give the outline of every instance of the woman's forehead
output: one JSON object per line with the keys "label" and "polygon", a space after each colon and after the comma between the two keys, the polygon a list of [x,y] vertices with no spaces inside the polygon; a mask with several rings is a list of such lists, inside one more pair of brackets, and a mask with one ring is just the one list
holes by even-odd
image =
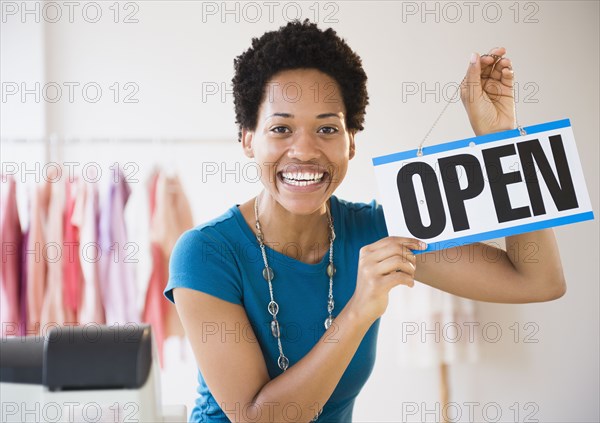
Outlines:
{"label": "woman's forehead", "polygon": [[293,115],[304,114],[309,111],[311,115],[334,114],[345,114],[345,106],[340,88],[336,81],[326,74],[314,69],[294,69],[278,73],[265,84],[265,91],[261,107],[261,111],[264,116],[280,113]]}

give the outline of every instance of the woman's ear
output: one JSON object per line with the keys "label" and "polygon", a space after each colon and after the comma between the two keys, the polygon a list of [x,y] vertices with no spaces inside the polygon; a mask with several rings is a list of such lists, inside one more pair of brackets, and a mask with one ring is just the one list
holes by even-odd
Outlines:
{"label": "woman's ear", "polygon": [[250,158],[254,158],[254,155],[252,147],[253,133],[253,131],[249,131],[248,129],[244,128],[242,128],[242,134],[241,139],[244,152],[245,155]]}
{"label": "woman's ear", "polygon": [[351,160],[355,155],[355,143],[354,139],[355,133],[353,130],[349,135],[350,142],[349,149],[349,160]]}

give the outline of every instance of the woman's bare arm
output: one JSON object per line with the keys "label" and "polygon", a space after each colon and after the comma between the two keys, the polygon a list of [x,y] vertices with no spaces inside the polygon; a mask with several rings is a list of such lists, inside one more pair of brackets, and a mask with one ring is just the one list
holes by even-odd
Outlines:
{"label": "woman's bare arm", "polygon": [[306,356],[289,367],[287,371],[271,380],[260,348],[243,307],[195,290],[184,288],[175,288],[173,293],[177,309],[200,369],[209,388],[220,406],[232,422],[310,421],[328,400],[350,362],[372,322],[356,313],[350,301],[335,319],[334,323]]}
{"label": "woman's bare arm", "polygon": [[552,228],[508,237],[506,237],[506,251],[488,244],[478,243],[420,255],[417,259],[416,279],[434,287],[456,295],[476,300],[501,303],[524,303],[554,300],[565,294],[566,286],[558,248]]}

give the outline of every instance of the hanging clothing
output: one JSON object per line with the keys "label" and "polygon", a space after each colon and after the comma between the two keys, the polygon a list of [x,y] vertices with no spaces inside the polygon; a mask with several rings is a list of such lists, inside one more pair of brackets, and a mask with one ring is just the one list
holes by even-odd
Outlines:
{"label": "hanging clothing", "polygon": [[76,202],[78,185],[77,180],[69,180],[66,185],[66,200],[64,218],[64,234],[63,287],[64,306],[66,319],[70,322],[76,322],[81,302],[81,291],[82,273],[80,259],[79,230],[78,226],[74,224],[72,220]]}
{"label": "hanging clothing", "polygon": [[142,321],[151,325],[154,340],[155,340],[161,368],[164,368],[164,363],[163,344],[166,337],[166,319],[169,308],[168,302],[163,298],[156,295],[157,291],[161,292],[162,297],[162,290],[168,277],[166,261],[160,246],[152,243],[151,247],[152,253],[153,267],[146,295],[146,302],[144,311]]}
{"label": "hanging clothing", "polygon": [[164,366],[163,346],[165,339],[171,335],[182,335],[183,331],[175,307],[166,300],[163,295],[163,290],[168,278],[168,263],[174,244],[184,231],[193,227],[191,208],[178,177],[167,177],[163,172],[155,172],[150,179],[150,198],[151,229],[153,268],[146,296],[143,320],[151,324],[158,349],[161,365]]}
{"label": "hanging clothing", "polygon": [[[151,211],[149,207],[150,199],[149,197],[152,190],[149,185],[151,177],[144,184],[140,178],[139,183],[132,185],[133,187],[125,209],[125,220],[127,229],[128,239],[135,247],[135,255],[134,278],[138,294],[136,298],[136,308],[143,312],[145,305],[145,300],[153,269],[153,254],[151,249],[150,234],[150,219]],[[152,173],[157,172],[154,169]]]}
{"label": "hanging clothing", "polygon": [[0,222],[2,253],[1,269],[0,274],[1,278],[0,285],[0,320],[3,338],[7,333],[13,335],[19,334],[19,328],[22,324],[20,317],[20,276],[22,239],[21,226],[17,209],[16,190],[16,183],[13,177],[2,175],[2,199],[0,210]]}
{"label": "hanging clothing", "polygon": [[416,283],[412,289],[402,291],[400,295],[390,295],[389,313],[386,318],[398,320],[398,324],[393,326],[401,329],[401,334],[395,337],[397,350],[395,354],[400,365],[407,366],[436,366],[443,363],[448,364],[474,362],[478,359],[478,343],[475,331],[481,330],[475,326],[476,321],[474,301],[450,294],[421,283]]}
{"label": "hanging clothing", "polygon": [[27,318],[26,329],[27,335],[40,334],[41,316],[46,286],[47,263],[44,255],[46,242],[46,229],[50,198],[51,184],[47,181],[39,185],[33,186],[30,195],[30,221],[28,233],[25,262],[26,260],[26,278]]}
{"label": "hanging clothing", "polygon": [[162,172],[160,172],[156,184],[156,204],[155,215],[152,219],[151,238],[152,242],[159,244],[163,250],[165,256],[169,257],[173,249],[175,244],[182,233],[193,226],[193,220],[191,208],[188,200],[184,192],[179,176],[168,177]]}
{"label": "hanging clothing", "polygon": [[19,280],[20,287],[19,292],[20,300],[19,298],[20,310],[20,321],[21,323],[19,332],[19,336],[27,336],[26,329],[28,320],[27,305],[27,260],[26,260],[29,235],[29,228],[23,232],[21,249],[20,264],[20,282]]}
{"label": "hanging clothing", "polygon": [[115,324],[140,323],[140,314],[136,307],[137,291],[134,277],[135,255],[135,245],[128,243],[127,233],[124,216],[124,210],[130,194],[131,190],[120,167],[115,174],[116,181],[111,178],[110,185],[106,188],[101,205],[99,241],[102,252],[100,271],[100,282],[103,305],[105,310],[106,324],[110,325]]}
{"label": "hanging clothing", "polygon": [[[63,240],[63,230],[65,202],[65,182],[55,175],[49,175],[50,185],[50,201],[48,211],[48,216],[46,238],[46,242],[42,247],[42,257],[47,263],[46,286],[41,313],[41,323],[43,334],[52,325],[62,325],[67,321],[64,308],[63,293],[63,263],[65,259],[65,254]],[[54,167],[50,168],[56,171]]]}
{"label": "hanging clothing", "polygon": [[79,236],[79,252],[82,275],[81,288],[81,301],[78,318],[79,323],[83,325],[90,323],[105,324],[105,318],[100,288],[99,275],[99,263],[102,252],[98,243],[99,209],[99,203],[97,183],[90,183],[80,180],[75,201],[71,223],[78,228]]}

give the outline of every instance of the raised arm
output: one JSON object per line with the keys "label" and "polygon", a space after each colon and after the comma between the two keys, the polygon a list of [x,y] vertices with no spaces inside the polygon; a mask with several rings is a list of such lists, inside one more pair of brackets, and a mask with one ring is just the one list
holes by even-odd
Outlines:
{"label": "raised arm", "polygon": [[[506,251],[494,246],[479,243],[421,255],[417,261],[416,279],[447,292],[476,300],[507,303],[521,303],[553,300],[565,294],[566,286],[557,243],[552,228],[506,237]],[[516,128],[515,107],[513,85],[514,75],[510,59],[502,57],[506,52],[505,48],[499,47],[491,50],[488,56],[473,55],[461,88],[461,98],[475,134],[480,135]]]}
{"label": "raised arm", "polygon": [[420,255],[417,259],[416,280],[452,294],[480,301],[503,303],[523,303],[547,301],[559,298],[566,292],[566,285],[554,234],[551,228],[506,238],[506,251],[498,247],[482,243],[478,243]]}

